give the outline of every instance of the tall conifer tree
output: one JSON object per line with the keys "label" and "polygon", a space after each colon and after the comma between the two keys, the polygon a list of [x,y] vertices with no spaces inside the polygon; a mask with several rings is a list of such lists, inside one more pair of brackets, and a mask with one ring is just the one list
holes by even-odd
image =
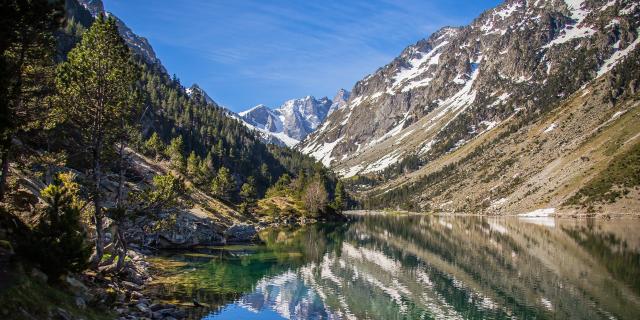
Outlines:
{"label": "tall conifer tree", "polygon": [[81,42],[68,55],[68,61],[59,66],[56,82],[61,98],[60,111],[68,116],[67,120],[81,133],[81,144],[89,153],[93,171],[92,176],[93,187],[92,198],[94,205],[94,222],[96,230],[96,252],[94,263],[99,263],[103,253],[103,232],[102,228],[103,206],[102,194],[100,189],[103,169],[105,158],[105,148],[111,148],[123,118],[127,118],[135,111],[136,95],[136,81],[138,77],[138,68],[132,60],[128,47],[120,36],[114,19],[99,16],[88,31],[84,34]]}

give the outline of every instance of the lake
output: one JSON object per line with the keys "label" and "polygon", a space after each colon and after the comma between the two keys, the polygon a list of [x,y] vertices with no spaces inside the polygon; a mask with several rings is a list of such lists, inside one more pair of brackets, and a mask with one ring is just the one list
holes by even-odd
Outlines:
{"label": "lake", "polygon": [[167,302],[184,305],[193,319],[503,319],[640,319],[640,219],[570,219],[506,217],[375,215],[355,218],[347,224],[317,224],[295,229],[267,230],[260,233],[265,245],[198,248],[189,252],[166,252],[150,260],[160,274],[150,286],[150,290]]}

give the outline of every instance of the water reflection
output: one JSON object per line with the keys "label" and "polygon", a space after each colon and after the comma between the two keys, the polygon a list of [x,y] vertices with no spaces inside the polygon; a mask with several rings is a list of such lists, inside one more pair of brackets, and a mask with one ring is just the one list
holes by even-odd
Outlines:
{"label": "water reflection", "polygon": [[265,319],[495,319],[509,318],[637,319],[640,314],[640,266],[638,220],[591,221],[557,220],[534,221],[514,218],[412,216],[373,216],[359,219],[347,225],[315,225],[296,230],[271,230],[261,235],[267,245],[250,247],[204,248],[195,253],[167,255],[153,261],[166,273],[151,287],[172,302],[192,306],[194,300],[203,307],[190,307],[191,318],[222,319],[260,318]]}

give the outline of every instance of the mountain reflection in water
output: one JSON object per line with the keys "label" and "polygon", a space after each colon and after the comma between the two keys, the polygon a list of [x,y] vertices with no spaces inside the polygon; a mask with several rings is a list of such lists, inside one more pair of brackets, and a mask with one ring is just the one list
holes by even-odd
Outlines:
{"label": "mountain reflection in water", "polygon": [[[149,288],[169,302],[185,305],[192,319],[498,319],[505,318],[638,319],[640,315],[640,235],[637,231],[640,224],[638,219],[600,220],[569,220],[505,217],[375,216],[359,217],[351,223],[340,225],[319,224],[296,229],[264,231],[260,235],[266,245],[204,248],[188,253],[168,253],[151,261],[162,274]],[[195,300],[204,307],[192,307]]]}

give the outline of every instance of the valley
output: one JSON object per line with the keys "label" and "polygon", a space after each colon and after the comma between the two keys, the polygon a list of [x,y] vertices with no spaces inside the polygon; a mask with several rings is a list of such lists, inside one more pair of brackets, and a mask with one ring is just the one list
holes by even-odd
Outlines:
{"label": "valley", "polygon": [[[152,6],[103,0],[10,0],[0,4],[0,247],[0,319],[155,319],[436,319],[537,318],[636,319],[640,313],[638,220],[640,209],[640,5],[633,0],[506,0],[501,3],[464,4],[466,25],[446,26],[442,21],[452,21],[458,10],[446,2],[389,4],[385,2],[312,3],[204,2],[181,4],[159,1]],[[341,90],[346,82],[374,60],[377,69]],[[390,60],[387,47],[406,37],[413,40]],[[441,21],[424,10],[432,5],[448,12]],[[416,20],[429,25],[415,29]]]}

